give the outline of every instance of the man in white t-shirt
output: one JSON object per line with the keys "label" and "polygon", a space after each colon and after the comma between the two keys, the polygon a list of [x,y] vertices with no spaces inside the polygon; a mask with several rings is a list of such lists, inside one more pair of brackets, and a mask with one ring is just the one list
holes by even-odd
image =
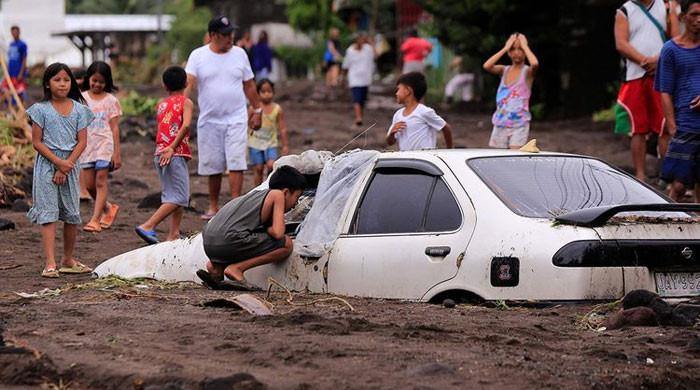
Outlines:
{"label": "man in white t-shirt", "polygon": [[432,109],[420,103],[427,90],[427,83],[422,73],[416,72],[410,72],[400,76],[397,82],[397,90],[396,94],[397,102],[405,106],[395,112],[392,123],[387,133],[387,142],[390,146],[397,142],[400,150],[409,150],[432,149],[437,148],[437,133],[442,132],[447,148],[453,148],[452,133],[451,126]]}
{"label": "man in white t-shirt", "polygon": [[351,89],[352,99],[355,116],[355,124],[360,127],[363,122],[363,110],[365,106],[367,98],[369,86],[371,85],[374,71],[374,62],[375,54],[373,46],[369,44],[365,32],[359,32],[355,37],[355,42],[347,50],[341,67],[347,71],[347,75],[348,85]]}
{"label": "man in white t-shirt", "polygon": [[[197,125],[198,173],[209,177],[209,208],[202,218],[209,219],[219,210],[218,202],[223,172],[228,171],[232,198],[239,196],[242,188],[243,173],[247,168],[246,160],[247,142],[247,126],[257,130],[261,124],[262,107],[257,92],[253,73],[246,52],[241,48],[233,45],[233,33],[235,26],[225,17],[218,17],[211,20],[208,27],[209,43],[196,49],[190,54],[186,67],[188,82],[186,95],[197,86],[199,113]],[[246,104],[246,97],[253,108],[253,113],[249,119]]]}

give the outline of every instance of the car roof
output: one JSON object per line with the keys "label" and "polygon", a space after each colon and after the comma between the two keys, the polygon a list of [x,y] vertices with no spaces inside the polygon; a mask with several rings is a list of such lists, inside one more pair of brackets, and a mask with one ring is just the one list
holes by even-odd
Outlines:
{"label": "car roof", "polygon": [[521,156],[527,156],[544,155],[551,156],[574,157],[589,158],[589,156],[563,153],[542,151],[538,153],[524,152],[518,150],[500,149],[476,148],[467,148],[463,149],[435,149],[411,151],[386,151],[381,153],[379,158],[421,158],[421,156],[430,155],[441,157],[445,157],[469,159],[475,158],[486,157]]}

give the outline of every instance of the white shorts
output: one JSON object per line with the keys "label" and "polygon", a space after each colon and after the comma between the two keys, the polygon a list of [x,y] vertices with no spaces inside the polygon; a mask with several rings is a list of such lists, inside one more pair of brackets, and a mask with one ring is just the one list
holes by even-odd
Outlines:
{"label": "white shorts", "polygon": [[489,142],[489,146],[493,148],[498,148],[507,149],[513,147],[520,147],[526,144],[528,140],[530,126],[528,124],[522,127],[512,128],[494,126]]}
{"label": "white shorts", "polygon": [[216,175],[224,173],[226,170],[233,171],[245,171],[247,168],[246,158],[247,148],[247,123],[241,123],[223,124],[207,122],[198,125],[197,132],[198,160],[198,175]]}

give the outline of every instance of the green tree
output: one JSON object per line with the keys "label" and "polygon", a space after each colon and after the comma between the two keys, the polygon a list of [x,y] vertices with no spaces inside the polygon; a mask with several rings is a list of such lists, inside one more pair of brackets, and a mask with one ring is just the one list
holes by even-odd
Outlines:
{"label": "green tree", "polygon": [[287,0],[287,14],[290,25],[296,29],[308,33],[313,32],[326,31],[332,25],[334,16],[331,11],[331,0]]}
{"label": "green tree", "polygon": [[[607,86],[618,78],[619,57],[615,50],[613,36],[613,24],[616,2],[597,0],[544,1],[540,0],[414,0],[433,16],[432,30],[441,42],[457,53],[471,58],[475,69],[491,55],[501,48],[510,34],[517,32],[525,34],[540,61],[540,70],[535,81],[533,104],[543,104],[547,113],[574,114],[588,113],[609,105],[611,97]],[[487,86],[485,92],[488,98],[495,90],[495,85]],[[493,82],[494,78],[488,77],[486,82]]]}
{"label": "green tree", "polygon": [[71,14],[148,14],[157,12],[158,0],[66,0],[66,13]]}
{"label": "green tree", "polygon": [[208,8],[194,6],[193,0],[179,0],[175,7],[171,9],[175,11],[175,18],[170,29],[165,36],[165,40],[169,48],[175,51],[176,57],[180,60],[186,59],[190,52],[203,44],[203,39],[207,31],[208,23],[212,17],[211,13]]}

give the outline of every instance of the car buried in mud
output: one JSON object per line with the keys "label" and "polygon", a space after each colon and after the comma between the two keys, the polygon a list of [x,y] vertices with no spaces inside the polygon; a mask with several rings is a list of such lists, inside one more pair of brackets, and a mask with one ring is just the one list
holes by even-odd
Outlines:
{"label": "car buried in mud", "polygon": [[[600,160],[580,155],[477,149],[402,152],[349,151],[350,157],[362,155],[359,163],[338,167],[349,155],[330,156],[321,164],[319,186],[310,190],[307,205],[314,201],[305,217],[295,221],[292,216],[287,227],[295,240],[295,251],[286,262],[254,268],[246,272],[246,280],[264,289],[271,277],[291,290],[352,296],[428,301],[452,296],[490,300],[603,300],[620,298],[627,292],[638,288],[654,291],[667,298],[700,295],[700,225],[692,212],[700,210],[700,205],[675,203],[642,182]],[[158,279],[198,281],[194,273],[206,263],[200,234],[186,239],[141,248],[108,260],[96,269],[98,276],[150,277]],[[307,242],[324,233],[326,240],[315,247]]]}

